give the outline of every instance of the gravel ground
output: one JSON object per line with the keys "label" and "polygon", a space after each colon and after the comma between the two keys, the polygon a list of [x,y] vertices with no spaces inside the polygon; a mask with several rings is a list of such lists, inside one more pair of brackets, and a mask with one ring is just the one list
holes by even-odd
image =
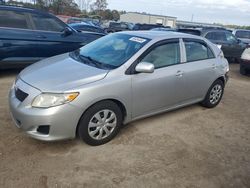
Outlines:
{"label": "gravel ground", "polygon": [[0,188],[20,187],[34,187],[38,188],[49,187],[118,187],[167,187],[174,188],[191,187],[212,188],[217,187],[250,188],[250,77],[242,76],[238,73],[239,65],[232,64],[230,74],[231,78],[226,87],[224,97],[220,105],[214,109],[206,109],[198,105],[190,106],[182,109],[134,122],[124,127],[114,140],[104,145],[96,147],[91,147],[78,140],[74,140],[48,143],[35,140],[28,137],[15,127],[10,118],[7,99],[8,91],[18,71],[0,71]]}

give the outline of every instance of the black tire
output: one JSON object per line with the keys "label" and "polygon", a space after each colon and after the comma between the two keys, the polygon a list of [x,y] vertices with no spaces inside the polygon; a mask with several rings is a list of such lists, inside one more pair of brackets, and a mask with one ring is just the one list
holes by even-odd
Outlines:
{"label": "black tire", "polygon": [[[212,84],[207,93],[205,98],[201,103],[201,105],[207,108],[213,108],[217,106],[220,102],[224,93],[224,85],[223,81],[222,81],[218,79],[219,80],[217,80]],[[213,90],[216,86],[220,86],[221,88],[221,93],[219,97],[218,96],[218,100],[215,100],[214,103],[210,101],[213,99],[210,98],[211,94],[213,91]]]}
{"label": "black tire", "polygon": [[244,68],[241,64],[240,66],[240,74],[245,75],[246,75],[246,71],[245,66]]}
{"label": "black tire", "polygon": [[[123,117],[122,116],[122,112],[118,105],[112,101],[106,100],[108,101],[103,101],[95,104],[88,109],[82,116],[79,122],[78,127],[78,134],[81,139],[86,143],[90,145],[95,146],[101,145],[106,143],[113,139],[117,134],[119,131],[122,124]],[[92,122],[94,117],[98,112],[102,113],[103,110],[108,110],[111,112],[108,114],[114,113],[116,118],[116,125],[113,130],[111,127],[112,133],[105,138],[97,140],[97,139],[92,138],[90,134],[89,133],[89,124],[91,120]],[[93,127],[94,131],[96,131],[98,127]],[[100,130],[96,133],[100,135]],[[98,124],[100,122],[96,118],[97,122]],[[100,118],[103,120],[104,116]],[[103,130],[102,132],[101,136],[103,134]],[[106,130],[105,133],[106,135]]]}

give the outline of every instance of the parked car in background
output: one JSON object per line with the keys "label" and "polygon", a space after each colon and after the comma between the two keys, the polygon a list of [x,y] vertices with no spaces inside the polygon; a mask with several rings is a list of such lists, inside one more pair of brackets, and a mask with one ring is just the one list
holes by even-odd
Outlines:
{"label": "parked car in background", "polygon": [[103,28],[92,25],[91,25],[84,23],[72,23],[74,24],[69,24],[69,26],[76,30],[81,32],[82,31],[96,32],[97,33],[106,34],[106,32]]}
{"label": "parked car in background", "polygon": [[250,30],[237,29],[233,31],[233,33],[237,38],[246,43],[250,45]]}
{"label": "parked car in background", "polygon": [[248,45],[242,42],[242,41],[238,39],[229,31],[225,29],[219,28],[215,29],[207,28],[202,28],[200,29],[179,29],[178,31],[180,32],[197,35],[204,37],[209,40],[215,44],[217,44],[222,50],[226,58],[231,62],[240,62],[240,59],[243,52],[247,46]]}
{"label": "parked car in background", "polygon": [[172,28],[158,27],[157,28],[149,29],[152,31],[178,31],[176,29]]}
{"label": "parked car in background", "polygon": [[17,126],[33,138],[48,141],[73,138],[78,136],[90,145],[100,145],[106,143],[115,137],[122,125],[135,120],[196,103],[200,103],[207,108],[212,108],[218,105],[223,95],[229,69],[228,63],[220,49],[204,38],[180,33],[168,32],[139,31],[111,33],[73,52],[46,59],[28,67],[20,73],[10,91],[9,98],[10,109],[13,119]]}
{"label": "parked car in background", "polygon": [[68,52],[73,51],[98,38],[104,36],[103,34],[86,32],[87,33],[78,32],[70,27],[53,15],[33,9],[9,6],[0,6],[0,68],[8,68],[20,66],[24,66],[28,64],[33,63],[44,58],[49,57]]}
{"label": "parked car in background", "polygon": [[154,28],[171,28],[169,26],[165,26],[157,24],[142,24],[138,23],[133,26],[133,30],[150,30]]}
{"label": "parked car in background", "polygon": [[208,39],[212,42],[216,44],[221,45],[221,48],[226,58],[230,61],[239,63],[240,61],[241,56],[244,50],[246,49],[247,45],[240,40],[235,37],[230,31],[224,30],[207,30],[203,31],[203,36]]}
{"label": "parked car in background", "polygon": [[250,48],[246,48],[243,53],[241,57],[240,66],[240,72],[242,75],[246,75],[249,71],[250,73]]}
{"label": "parked car in background", "polygon": [[108,33],[112,33],[122,31],[127,31],[132,30],[133,26],[133,24],[132,23],[122,22],[109,22],[109,25],[107,29],[106,27],[106,32]]}

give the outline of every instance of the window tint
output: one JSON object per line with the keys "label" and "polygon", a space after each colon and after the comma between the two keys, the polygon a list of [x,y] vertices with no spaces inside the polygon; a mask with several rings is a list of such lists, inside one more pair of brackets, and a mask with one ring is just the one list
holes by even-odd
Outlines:
{"label": "window tint", "polygon": [[185,44],[187,60],[189,62],[195,61],[208,59],[213,58],[214,58],[214,55],[210,48],[206,47],[204,44],[197,42],[185,42]]}
{"label": "window tint", "polygon": [[65,26],[63,23],[58,20],[54,18],[49,16],[45,16],[37,14],[32,14],[32,18],[36,28],[36,30],[42,30],[47,31],[62,32],[64,30]]}
{"label": "window tint", "polygon": [[121,28],[126,29],[128,29],[128,26],[126,24],[122,23],[121,26]]}
{"label": "window tint", "polygon": [[103,32],[101,29],[89,26],[81,26],[77,28],[75,28],[83,31],[97,32]]}
{"label": "window tint", "polygon": [[27,20],[26,16],[23,13],[19,12],[9,11],[5,10],[1,10],[0,13],[0,27],[18,28],[25,29],[30,29]]}
{"label": "window tint", "polygon": [[226,36],[227,42],[232,43],[237,43],[237,39],[236,38],[233,34],[229,33],[226,33]]}
{"label": "window tint", "polygon": [[204,37],[210,40],[221,41],[227,41],[225,32],[210,32]]}
{"label": "window tint", "polygon": [[235,36],[239,38],[245,38],[250,39],[250,31],[236,31]]}
{"label": "window tint", "polygon": [[121,23],[111,22],[110,23],[110,27],[115,27],[113,28],[119,27],[117,28],[121,27]]}
{"label": "window tint", "polygon": [[178,42],[174,42],[176,43],[170,43],[159,46],[155,48],[144,57],[141,62],[148,62],[154,64],[155,68],[159,68],[163,67],[180,63],[180,47]]}

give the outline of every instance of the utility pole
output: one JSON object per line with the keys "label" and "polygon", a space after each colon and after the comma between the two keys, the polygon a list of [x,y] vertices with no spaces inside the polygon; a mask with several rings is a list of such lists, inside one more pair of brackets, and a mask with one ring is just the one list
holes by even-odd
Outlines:
{"label": "utility pole", "polygon": [[191,21],[192,22],[193,22],[194,14],[192,14]]}

